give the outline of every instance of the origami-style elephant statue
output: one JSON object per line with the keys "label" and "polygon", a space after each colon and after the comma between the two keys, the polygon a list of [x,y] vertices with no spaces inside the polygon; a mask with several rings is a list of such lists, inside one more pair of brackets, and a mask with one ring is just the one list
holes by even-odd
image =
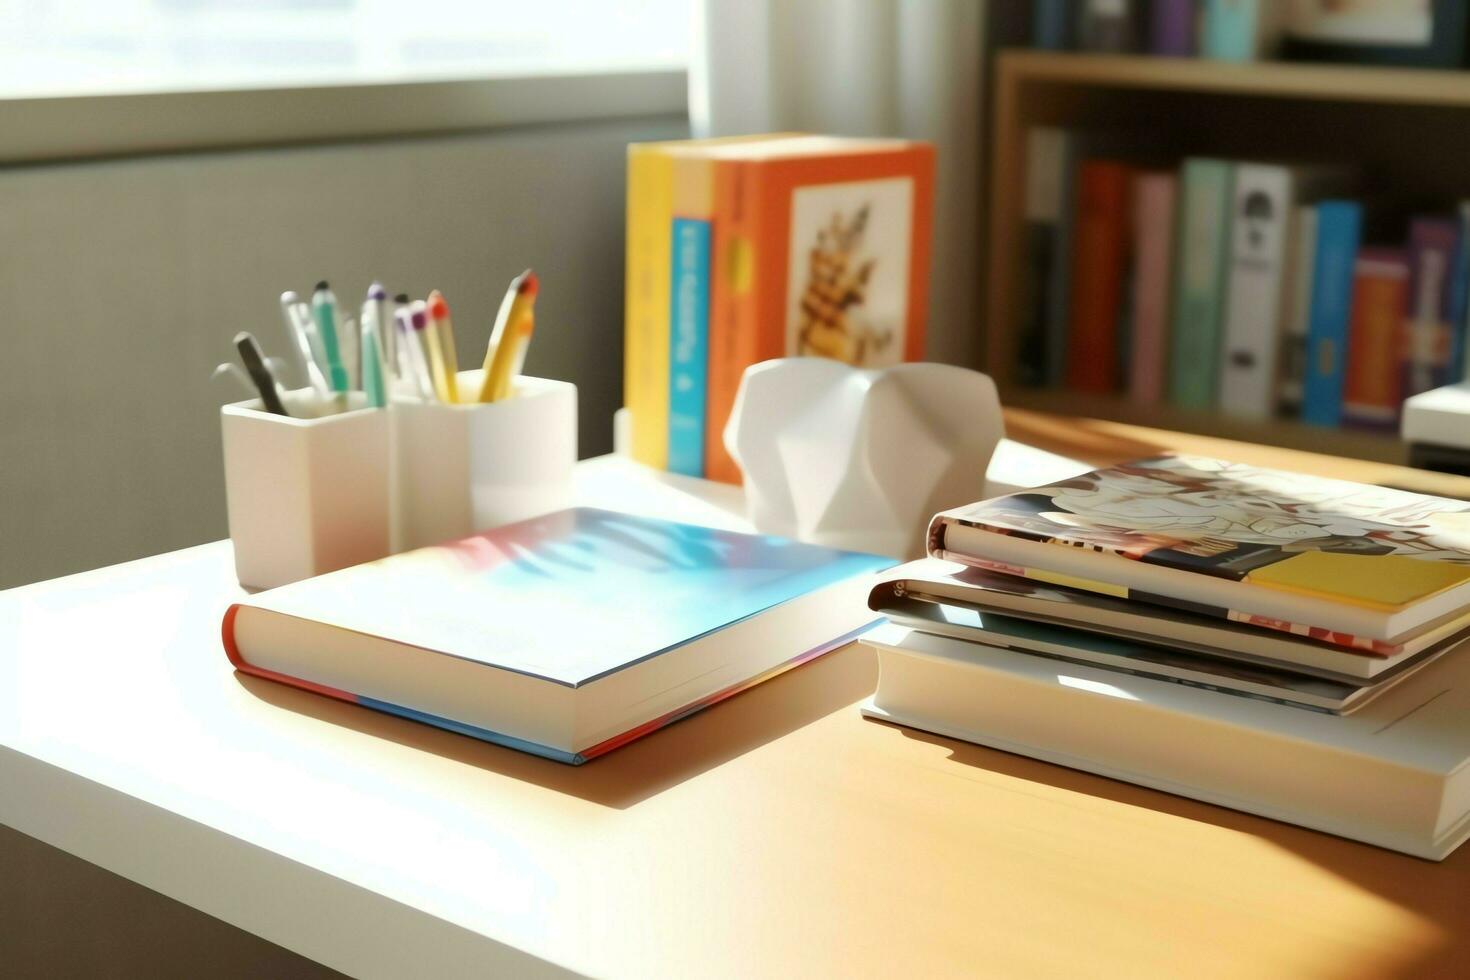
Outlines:
{"label": "origami-style elephant statue", "polygon": [[755,364],[746,370],[724,437],[726,447],[743,471],[749,516],[758,530],[823,545],[905,558],[922,557],[927,523],[935,512],[984,498],[987,465],[1004,430],[995,383],[986,375],[964,368],[932,363],[908,363],[880,370],[863,370],[823,358],[786,358]]}

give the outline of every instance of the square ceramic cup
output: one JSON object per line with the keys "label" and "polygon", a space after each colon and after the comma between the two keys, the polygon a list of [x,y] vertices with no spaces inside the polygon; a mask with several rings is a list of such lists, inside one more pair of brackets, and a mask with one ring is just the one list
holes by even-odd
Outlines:
{"label": "square ceramic cup", "polygon": [[[222,406],[221,417],[228,517],[238,579],[247,588],[270,588],[388,555],[390,514],[389,411],[363,408],[361,392],[354,392],[347,411],[313,417],[287,417],[264,412],[259,399]],[[316,409],[306,392],[288,392],[283,396],[289,410],[303,415]]]}
{"label": "square ceramic cup", "polygon": [[[391,402],[393,495],[392,547],[395,552],[439,543],[571,506],[573,472],[577,455],[577,388],[569,382],[526,377],[516,379],[513,396],[497,402],[447,404],[398,395]],[[458,391],[472,397],[480,388],[483,371],[475,370],[458,374]]]}

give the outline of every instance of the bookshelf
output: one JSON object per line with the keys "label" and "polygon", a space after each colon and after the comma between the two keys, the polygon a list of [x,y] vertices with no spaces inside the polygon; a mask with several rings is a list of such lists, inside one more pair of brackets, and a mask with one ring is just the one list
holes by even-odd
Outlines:
{"label": "bookshelf", "polygon": [[1206,60],[1007,49],[998,55],[995,75],[987,241],[986,368],[996,380],[1008,405],[1336,454],[1384,462],[1403,462],[1406,450],[1394,434],[1345,429],[1326,429],[1283,420],[1250,421],[1215,412],[1135,405],[1124,395],[1100,396],[1018,386],[1013,379],[1021,310],[1016,299],[1024,253],[1025,136],[1031,125],[1049,125],[1114,132],[1125,151],[1142,157],[1177,158],[1189,154],[1349,163],[1361,168],[1367,191],[1401,200],[1405,209],[1446,204],[1470,194],[1470,174],[1461,163],[1470,156],[1470,72],[1267,62],[1239,65]]}

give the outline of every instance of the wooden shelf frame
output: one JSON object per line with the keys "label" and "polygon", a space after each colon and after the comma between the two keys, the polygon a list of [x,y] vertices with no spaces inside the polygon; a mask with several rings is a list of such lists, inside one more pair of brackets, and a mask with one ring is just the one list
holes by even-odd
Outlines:
{"label": "wooden shelf frame", "polygon": [[[1294,134],[1299,145],[1361,114],[1365,127],[1379,130],[1401,118],[1406,128],[1451,118],[1469,134],[1470,110],[1470,72],[1268,62],[1235,65],[1202,59],[1007,50],[998,55],[993,99],[993,137],[988,201],[985,364],[1011,404],[1047,411],[1083,414],[1137,424],[1162,426],[1294,448],[1333,447],[1330,451],[1383,462],[1402,462],[1405,450],[1394,434],[1317,428],[1283,420],[1251,422],[1214,413],[1180,411],[1166,405],[1142,410],[1123,395],[1102,397],[1020,388],[1013,383],[1019,310],[1014,298],[1024,255],[1025,134],[1032,125],[1056,125],[1084,127],[1094,118],[1111,122],[1138,105],[1147,123],[1147,106],[1165,105],[1176,128],[1198,106],[1200,132],[1209,131],[1213,113],[1228,109],[1233,123],[1249,112],[1270,113],[1273,120],[1297,120],[1316,129],[1310,135]],[[1372,150],[1380,157],[1397,153],[1412,163],[1411,155],[1423,150],[1423,135],[1401,148],[1394,145],[1395,133],[1384,131]],[[1441,190],[1456,179],[1452,174],[1437,182]],[[1456,147],[1448,147],[1443,156],[1456,160]]]}

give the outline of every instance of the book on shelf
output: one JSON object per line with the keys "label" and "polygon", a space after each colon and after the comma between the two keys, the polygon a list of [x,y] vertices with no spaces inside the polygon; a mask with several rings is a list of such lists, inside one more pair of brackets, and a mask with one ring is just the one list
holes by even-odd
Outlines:
{"label": "book on shelf", "polygon": [[1317,242],[1317,209],[1315,205],[1298,205],[1289,226],[1288,263],[1281,327],[1276,403],[1279,414],[1295,418],[1300,414],[1304,396],[1303,387],[1307,368],[1309,331],[1313,282],[1313,271]]}
{"label": "book on shelf", "polygon": [[223,622],[227,656],[240,671],[567,763],[583,763],[846,642],[876,619],[864,604],[875,572],[892,564],[887,558],[580,507],[262,592],[230,607]]}
{"label": "book on shelf", "polygon": [[1057,266],[1066,254],[1060,237],[1062,216],[1071,196],[1067,190],[1072,134],[1056,127],[1032,127],[1027,133],[1025,198],[1024,202],[1025,244],[1017,368],[1021,383],[1040,386],[1051,382],[1050,351],[1055,344],[1051,339],[1054,330],[1052,305],[1067,288],[1053,282]]}
{"label": "book on shelf", "polygon": [[1227,276],[1218,401],[1224,413],[1265,420],[1275,414],[1280,383],[1278,361],[1287,320],[1293,313],[1294,285],[1291,281],[1297,270],[1292,247],[1298,232],[1293,226],[1302,203],[1342,189],[1347,175],[1338,169],[1285,164],[1242,162],[1235,164],[1230,223],[1230,255]]}
{"label": "book on shelf", "polygon": [[1284,13],[1289,4],[1278,0],[1203,0],[1200,48],[1202,55],[1213,59],[1238,62],[1250,62],[1272,57],[1279,47],[1284,27]]}
{"label": "book on shelf", "polygon": [[1344,371],[1342,417],[1345,423],[1373,427],[1391,427],[1396,424],[1402,396],[1404,329],[1408,310],[1409,262],[1402,249],[1364,248],[1359,250],[1355,264],[1349,337]]}
{"label": "book on shelf", "polygon": [[1470,503],[1202,458],[1161,457],[1099,470],[1086,475],[937,514],[929,530],[930,555],[1035,579],[1232,620],[1399,643],[1470,604]]}
{"label": "book on shelf", "polygon": [[1335,426],[1341,422],[1347,345],[1351,321],[1354,268],[1360,243],[1363,209],[1359,202],[1348,200],[1321,201],[1316,210],[1316,246],[1313,262],[1305,373],[1303,383],[1302,420],[1313,424]]}
{"label": "book on shelf", "polygon": [[1213,408],[1216,398],[1229,250],[1233,167],[1229,161],[1205,158],[1185,159],[1180,176],[1178,233],[1171,331],[1169,382],[1170,400],[1185,408]]}
{"label": "book on shelf", "polygon": [[762,360],[794,355],[831,357],[862,367],[880,367],[923,357],[935,154],[929,143],[892,139],[856,139],[798,134],[767,134],[753,137],[637,145],[630,149],[629,189],[626,399],[632,418],[634,458],[687,475],[739,482],[739,471],[723,445],[723,433],[745,368]]}
{"label": "book on shelf", "polygon": [[1131,399],[1141,405],[1158,404],[1164,396],[1168,358],[1170,297],[1177,177],[1171,171],[1144,171],[1134,177],[1132,190],[1133,218],[1132,320],[1129,347],[1128,388]]}
{"label": "book on shelf", "polygon": [[1126,53],[1138,50],[1142,45],[1145,10],[1143,0],[1082,0],[1077,38],[1078,50],[1100,53]]}
{"label": "book on shelf", "polygon": [[1409,677],[1355,712],[1340,716],[1239,697],[1082,663],[1070,663],[889,624],[869,633],[862,642],[878,651],[880,681],[863,714],[879,719],[1315,829],[1433,860],[1442,860],[1470,835],[1470,657],[1451,654]]}
{"label": "book on shelf", "polygon": [[1456,289],[1464,289],[1454,284],[1460,236],[1459,224],[1454,217],[1419,215],[1409,225],[1407,248],[1409,269],[1408,298],[1404,327],[1400,397],[1404,398],[1459,380],[1458,373],[1451,368],[1455,345],[1453,322]]}
{"label": "book on shelf", "polygon": [[1198,0],[1153,0],[1149,7],[1149,50],[1152,54],[1171,57],[1189,57],[1198,53]]}
{"label": "book on shelf", "polygon": [[1132,168],[1118,161],[1094,159],[1083,161],[1078,171],[1076,215],[1073,231],[1071,287],[1072,297],[1069,307],[1066,382],[1073,390],[1103,392],[1114,390],[1119,384],[1119,321],[1123,314],[1125,277],[1130,244],[1129,221],[1129,190]]}

